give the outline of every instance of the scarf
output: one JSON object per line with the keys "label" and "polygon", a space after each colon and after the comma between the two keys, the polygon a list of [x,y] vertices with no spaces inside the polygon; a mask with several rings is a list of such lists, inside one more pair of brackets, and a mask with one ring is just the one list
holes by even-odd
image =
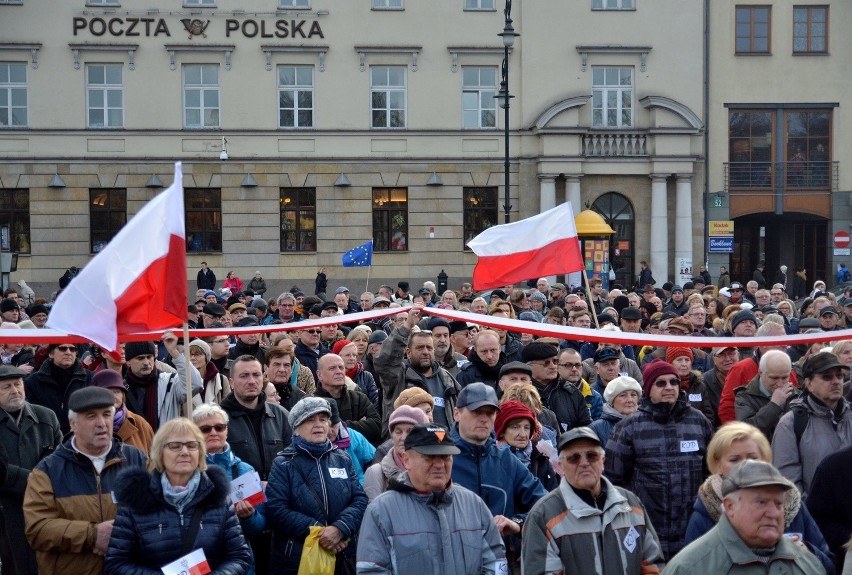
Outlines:
{"label": "scarf", "polygon": [[532,446],[532,441],[528,442],[525,448],[521,449],[513,447],[503,440],[497,440],[496,443],[499,448],[508,448],[513,455],[523,463],[525,467],[529,467],[531,462]]}
{"label": "scarf", "polygon": [[406,467],[400,454],[398,454],[396,450],[391,446],[391,451],[394,462],[399,469],[403,471],[407,471],[407,467]]}
{"label": "scarf", "polygon": [[359,361],[355,365],[352,369],[346,370],[346,374],[350,379],[354,379],[357,374],[364,369],[363,363]]}
{"label": "scarf", "polygon": [[686,374],[688,375],[678,377],[680,378],[680,388],[685,391],[689,391],[691,387],[691,373]]}
{"label": "scarf", "polygon": [[[220,372],[212,360],[207,363],[205,369],[205,373],[203,381],[203,389],[201,395],[202,399],[206,400],[208,392],[208,386],[211,381],[215,381]],[[216,392],[214,383],[213,391],[214,395],[212,399],[216,400],[215,395]]]}
{"label": "scarf", "polygon": [[344,450],[349,448],[351,444],[351,439],[350,434],[346,425],[343,421],[341,421],[337,438],[333,443],[335,447],[339,448]]}
{"label": "scarf", "polygon": [[[698,495],[705,507],[711,519],[714,523],[718,523],[723,510],[721,490],[723,478],[719,474],[715,474],[708,477],[705,481],[699,488]],[[799,512],[801,505],[801,496],[797,489],[791,489],[786,492],[784,506],[784,522],[785,528],[789,527]]]}
{"label": "scarf", "polygon": [[113,428],[113,432],[116,434],[123,424],[126,419],[127,413],[125,404],[122,404],[116,411],[114,415]]}
{"label": "scarf", "polygon": [[197,491],[200,483],[200,470],[196,469],[186,486],[172,486],[166,474],[162,473],[160,479],[165,501],[173,506],[181,514],[184,508],[192,501],[194,495]]}
{"label": "scarf", "polygon": [[[140,388],[144,390],[144,396],[141,403],[141,413],[152,427],[154,429],[158,429],[158,385],[154,385],[158,382],[159,377],[158,372],[155,368],[150,375],[146,377],[141,377],[137,376],[130,370],[128,370],[125,378],[131,393],[133,393],[133,388]],[[134,394],[138,399],[138,392]]]}
{"label": "scarf", "polygon": [[484,361],[479,358],[475,351],[470,351],[469,360],[479,372],[484,379],[491,381],[498,381],[501,368],[506,362],[505,352],[501,352],[497,363],[495,366],[491,367],[484,363]]}
{"label": "scarf", "polygon": [[293,389],[296,389],[298,386],[298,375],[300,367],[299,361],[293,356],[292,361],[290,384]]}
{"label": "scarf", "polygon": [[327,438],[324,443],[318,444],[309,442],[299,436],[295,435],[292,438],[292,443],[295,448],[305,451],[316,459],[318,459],[332,448],[331,443]]}

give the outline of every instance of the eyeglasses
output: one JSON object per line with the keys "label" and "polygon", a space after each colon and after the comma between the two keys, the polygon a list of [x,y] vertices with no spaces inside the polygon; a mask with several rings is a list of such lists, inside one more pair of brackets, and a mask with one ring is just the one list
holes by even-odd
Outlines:
{"label": "eyeglasses", "polygon": [[655,381],[654,384],[655,387],[662,389],[668,386],[677,387],[680,385],[679,379],[673,379],[659,380]]}
{"label": "eyeglasses", "polygon": [[581,368],[582,364],[581,362],[574,363],[572,362],[565,362],[567,363],[562,363],[558,364],[560,368],[561,367],[565,367],[571,369],[577,369]]}
{"label": "eyeglasses", "polygon": [[549,358],[551,359],[535,360],[527,362],[530,363],[539,364],[543,366],[554,365],[558,365],[558,359],[554,358]]}
{"label": "eyeglasses", "polygon": [[602,455],[599,451],[591,451],[572,453],[563,457],[564,461],[565,461],[572,465],[578,465],[584,457],[590,464],[598,462],[601,459]]}
{"label": "eyeglasses", "polygon": [[203,425],[199,426],[200,431],[204,434],[209,434],[213,429],[218,433],[224,432],[227,428],[227,424],[216,424],[214,425]]}
{"label": "eyeglasses", "polygon": [[66,352],[75,353],[79,350],[74,346],[57,346],[55,349],[59,350],[61,352]]}
{"label": "eyeglasses", "polygon": [[317,329],[311,329],[307,330],[303,330],[304,333],[313,334],[320,334],[321,332],[321,330]]}
{"label": "eyeglasses", "polygon": [[174,441],[165,443],[166,448],[173,452],[180,452],[185,447],[190,451],[198,451],[200,448],[200,441],[192,441],[182,442]]}
{"label": "eyeglasses", "polygon": [[783,295],[783,292],[778,291],[776,292],[770,292],[770,295]]}
{"label": "eyeglasses", "polygon": [[223,338],[219,339],[214,339],[212,343],[230,343],[229,339],[227,338]]}

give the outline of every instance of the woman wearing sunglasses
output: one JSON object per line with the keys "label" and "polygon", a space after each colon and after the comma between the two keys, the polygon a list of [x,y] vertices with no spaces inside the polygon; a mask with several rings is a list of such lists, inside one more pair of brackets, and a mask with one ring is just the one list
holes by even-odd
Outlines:
{"label": "woman wearing sunglasses", "polygon": [[637,412],[616,424],[607,443],[606,452],[605,474],[615,485],[626,488],[636,494],[645,505],[650,519],[657,532],[666,561],[685,546],[684,536],[697,490],[708,474],[705,462],[705,454],[713,432],[713,426],[703,414],[689,405],[686,393],[682,390],[678,373],[673,365],[663,360],[655,360],[645,365],[643,372],[643,395]]}
{"label": "woman wearing sunglasses", "polygon": [[184,557],[195,550],[203,550],[204,557],[213,573],[240,575],[248,572],[251,556],[236,515],[229,505],[230,479],[218,466],[208,467],[205,458],[205,441],[200,429],[187,418],[175,418],[161,425],[154,437],[148,465],[150,473],[141,468],[130,469],[120,474],[115,495],[119,505],[105,562],[105,574],[116,575],[145,572],[159,572],[161,568]]}

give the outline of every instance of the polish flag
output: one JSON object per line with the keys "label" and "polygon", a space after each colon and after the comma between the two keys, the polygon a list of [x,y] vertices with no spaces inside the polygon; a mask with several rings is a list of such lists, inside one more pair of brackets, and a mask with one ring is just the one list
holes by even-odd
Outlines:
{"label": "polish flag", "polygon": [[111,352],[119,346],[119,336],[139,332],[160,330],[180,326],[187,318],[187,282],[183,192],[181,162],[176,162],[173,184],[149,202],[122,228],[103,250],[92,259],[61,293],[52,308],[47,327],[86,338]]}
{"label": "polish flag", "polygon": [[514,284],[531,278],[568,273],[582,270],[584,265],[571,206],[567,202],[540,214],[517,222],[492,227],[482,232],[467,244],[479,258],[473,272],[473,286],[477,291]]}

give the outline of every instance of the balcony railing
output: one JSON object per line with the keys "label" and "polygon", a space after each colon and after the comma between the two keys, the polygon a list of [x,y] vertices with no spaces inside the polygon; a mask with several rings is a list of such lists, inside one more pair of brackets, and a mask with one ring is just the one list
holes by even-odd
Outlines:
{"label": "balcony railing", "polygon": [[839,162],[817,161],[796,161],[794,162],[730,162],[724,164],[726,190],[741,191],[750,193],[773,192],[781,184],[785,191],[796,193],[824,193],[837,191],[839,183]]}
{"label": "balcony railing", "polygon": [[588,157],[613,157],[636,156],[647,156],[645,134],[636,132],[597,132],[583,135],[583,154]]}

